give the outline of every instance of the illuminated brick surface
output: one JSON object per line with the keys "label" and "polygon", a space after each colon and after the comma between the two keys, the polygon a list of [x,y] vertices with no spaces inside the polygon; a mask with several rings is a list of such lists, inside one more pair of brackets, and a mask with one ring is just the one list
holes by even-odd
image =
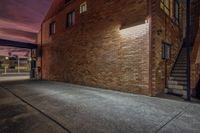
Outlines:
{"label": "illuminated brick surface", "polygon": [[[72,2],[65,5],[62,0],[58,0],[53,3],[42,25],[42,45],[43,49],[42,68],[42,75],[45,80],[65,81],[71,83],[91,86],[105,88],[122,91],[142,94],[151,95],[149,87],[149,70],[152,70],[152,95],[155,95],[164,91],[165,85],[165,63],[162,59],[162,41],[172,44],[171,57],[167,64],[167,76],[170,72],[181,47],[183,38],[183,9],[181,4],[180,13],[180,25],[178,26],[173,23],[172,19],[166,16],[160,8],[160,4],[158,0],[152,0],[152,26],[151,30],[152,36],[152,40],[149,40],[149,23],[143,24],[138,22],[148,20],[148,5],[146,0],[126,0],[128,1],[120,0],[119,1],[113,0],[105,0],[97,1],[87,0],[88,11],[80,15],[79,7],[83,0],[72,1]],[[74,26],[70,28],[66,28],[66,14],[72,11],[76,11],[76,22]],[[56,34],[49,37],[49,24],[54,21],[56,22]],[[149,54],[149,42],[152,42],[151,57]],[[121,27],[128,27],[130,28],[120,30]],[[38,42],[41,41],[41,35],[39,34]],[[151,63],[149,68],[149,57],[151,58]]]}

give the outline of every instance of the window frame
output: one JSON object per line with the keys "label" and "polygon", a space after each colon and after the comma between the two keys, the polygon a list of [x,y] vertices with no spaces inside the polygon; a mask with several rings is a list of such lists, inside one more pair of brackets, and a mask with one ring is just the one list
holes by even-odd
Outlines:
{"label": "window frame", "polygon": [[75,11],[70,11],[72,12],[67,13],[66,18],[66,28],[69,28],[73,26],[74,24],[75,26],[76,20],[76,15]]}
{"label": "window frame", "polygon": [[[160,7],[163,12],[167,15],[170,16],[171,10],[170,9],[171,1],[170,0],[160,0]],[[166,1],[168,1],[168,4],[170,5],[166,5]]]}
{"label": "window frame", "polygon": [[65,0],[65,4],[67,4],[73,0]]}
{"label": "window frame", "polygon": [[87,12],[87,1],[86,1],[82,3],[81,2],[80,9],[80,14],[85,13],[83,12]]}
{"label": "window frame", "polygon": [[[180,2],[179,4],[178,0],[174,0],[174,12],[173,16],[174,18],[174,22],[177,24],[179,24],[180,20]],[[177,9],[178,7],[178,11]],[[177,15],[179,16],[176,16]]]}
{"label": "window frame", "polygon": [[56,32],[56,22],[54,21],[50,23],[49,26],[49,36],[54,35]]}

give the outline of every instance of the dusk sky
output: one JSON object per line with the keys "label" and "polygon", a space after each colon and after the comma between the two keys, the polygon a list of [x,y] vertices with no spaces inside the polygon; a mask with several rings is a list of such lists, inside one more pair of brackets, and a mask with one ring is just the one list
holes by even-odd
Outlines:
{"label": "dusk sky", "polygon": [[[52,1],[53,0],[0,0],[0,39],[14,40],[15,41],[35,43],[36,36],[40,28],[41,23],[45,16],[49,8]],[[13,49],[11,49],[5,50],[5,47],[0,47],[0,55],[7,55],[9,51]],[[23,53],[26,53],[26,49],[25,52]]]}
{"label": "dusk sky", "polygon": [[34,42],[35,40],[36,35],[40,28],[41,21],[43,20],[52,1],[53,0],[0,0],[0,38],[25,42]]}

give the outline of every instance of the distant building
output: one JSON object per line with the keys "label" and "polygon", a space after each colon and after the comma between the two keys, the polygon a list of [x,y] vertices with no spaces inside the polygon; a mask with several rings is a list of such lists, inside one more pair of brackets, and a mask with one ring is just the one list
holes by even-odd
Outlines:
{"label": "distant building", "polygon": [[26,71],[30,71],[30,62],[28,58],[21,58],[19,59],[15,57],[9,57],[7,58],[3,56],[0,56],[0,68],[3,69],[4,69],[4,67],[5,63],[8,67],[8,69],[13,69],[17,70],[18,68],[19,65],[20,70]]}

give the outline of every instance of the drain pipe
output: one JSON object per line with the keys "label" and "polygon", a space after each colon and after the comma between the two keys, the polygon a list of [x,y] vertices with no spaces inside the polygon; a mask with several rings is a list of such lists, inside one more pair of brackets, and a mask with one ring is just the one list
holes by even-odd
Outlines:
{"label": "drain pipe", "polygon": [[149,30],[148,38],[149,50],[149,61],[148,65],[149,63],[148,68],[149,68],[148,73],[148,79],[149,93],[150,96],[153,96],[152,89],[152,52],[151,54],[152,50],[152,4],[151,2],[153,1],[149,0],[148,1],[148,16]]}
{"label": "drain pipe", "polygon": [[40,51],[38,52],[40,52],[41,64],[41,69],[40,67],[41,75],[41,81],[43,78],[43,58],[42,57],[43,53],[42,50],[43,52],[42,48],[43,50],[42,44],[43,46],[43,22],[42,20],[41,27],[41,42],[39,43],[41,43],[40,47]]}
{"label": "drain pipe", "polygon": [[186,34],[187,42],[186,40],[187,44],[186,42],[187,54],[187,95],[186,100],[189,101],[191,100],[191,92],[190,79],[191,81],[190,76],[190,44],[191,46],[190,38],[190,34],[191,32],[190,27],[191,17],[190,19],[191,15],[190,17],[191,13],[191,0],[187,0],[186,3],[186,9],[187,7],[186,12]]}

